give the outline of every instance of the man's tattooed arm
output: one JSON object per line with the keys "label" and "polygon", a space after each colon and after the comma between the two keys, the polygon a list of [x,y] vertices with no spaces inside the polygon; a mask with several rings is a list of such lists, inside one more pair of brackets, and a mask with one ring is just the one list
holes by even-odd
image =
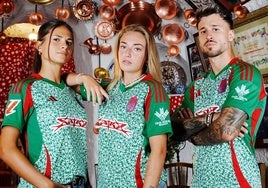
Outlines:
{"label": "man's tattooed arm", "polygon": [[[247,118],[247,114],[243,111],[239,109],[230,107],[222,109],[221,113],[217,114],[215,114],[211,124],[205,129],[199,132],[191,137],[191,142],[196,145],[212,145],[230,141],[239,136],[240,131],[243,124]],[[194,119],[196,118],[184,122],[185,125],[190,124],[197,120]]]}

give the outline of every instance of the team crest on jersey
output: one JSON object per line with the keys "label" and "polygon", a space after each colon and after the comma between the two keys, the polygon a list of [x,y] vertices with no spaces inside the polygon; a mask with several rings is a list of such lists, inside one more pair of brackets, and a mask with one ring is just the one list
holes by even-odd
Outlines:
{"label": "team crest on jersey", "polygon": [[226,91],[227,85],[227,79],[223,79],[220,84],[218,89],[218,93],[222,93]]}
{"label": "team crest on jersey", "polygon": [[169,120],[166,120],[167,116],[169,115],[169,111],[166,109],[165,111],[164,108],[160,108],[159,111],[160,112],[155,112],[155,113],[154,115],[161,121],[156,123],[158,126],[163,126],[168,124]]}
{"label": "team crest on jersey", "polygon": [[9,100],[9,103],[6,109],[5,114],[7,116],[12,114],[16,112],[15,107],[16,109],[16,106],[22,101],[20,100]]}
{"label": "team crest on jersey", "polygon": [[128,130],[127,127],[128,125],[126,123],[122,122],[120,122],[116,120],[113,121],[108,119],[100,118],[96,124],[96,126],[94,127],[101,128],[99,127],[106,128],[108,130],[114,130],[120,133],[121,133],[127,137],[129,137],[132,133],[132,131]]}
{"label": "team crest on jersey", "polygon": [[137,96],[132,96],[134,97],[131,97],[126,107],[127,112],[131,112],[134,111],[135,108],[138,102],[138,100]]}
{"label": "team crest on jersey", "polygon": [[249,93],[249,88],[248,90],[244,84],[243,83],[241,87],[236,87],[235,90],[237,94],[237,96],[232,96],[232,98],[242,101],[247,101],[247,98],[244,97]]}

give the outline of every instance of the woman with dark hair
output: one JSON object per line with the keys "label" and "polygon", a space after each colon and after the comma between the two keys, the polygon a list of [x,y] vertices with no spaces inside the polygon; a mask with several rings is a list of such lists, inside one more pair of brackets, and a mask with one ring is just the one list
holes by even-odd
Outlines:
{"label": "woman with dark hair", "polygon": [[[53,187],[80,186],[82,187],[87,178],[87,142],[86,131],[88,119],[86,112],[81,102],[81,97],[72,89],[66,85],[61,76],[61,68],[65,63],[69,61],[73,53],[74,41],[73,30],[66,22],[54,19],[45,23],[40,27],[38,34],[38,40],[36,46],[36,60],[34,66],[34,74],[27,78],[20,81],[11,88],[2,126],[0,140],[0,155],[3,161],[15,171],[21,178],[18,187]],[[94,79],[87,76],[87,85],[93,88],[98,88],[100,93],[105,92]],[[21,138],[25,155],[18,149],[17,144],[19,138]],[[82,84],[82,80],[83,74],[75,78],[76,84]]]}

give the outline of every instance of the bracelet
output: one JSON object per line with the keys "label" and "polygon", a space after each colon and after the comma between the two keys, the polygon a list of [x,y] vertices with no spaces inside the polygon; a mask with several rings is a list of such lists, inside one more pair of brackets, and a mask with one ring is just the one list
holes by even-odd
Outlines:
{"label": "bracelet", "polygon": [[205,123],[208,127],[212,122],[213,120],[214,111],[213,113],[207,114],[205,117]]}
{"label": "bracelet", "polygon": [[75,80],[76,84],[79,85],[80,85],[80,83],[78,79],[80,76],[85,75],[82,73],[80,73],[76,75]]}

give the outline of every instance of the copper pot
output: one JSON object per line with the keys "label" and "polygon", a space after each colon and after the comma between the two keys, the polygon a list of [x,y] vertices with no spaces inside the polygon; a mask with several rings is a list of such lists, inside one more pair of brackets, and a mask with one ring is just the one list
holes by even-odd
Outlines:
{"label": "copper pot", "polygon": [[103,3],[110,6],[115,6],[121,3],[121,0],[103,0]]}
{"label": "copper pot", "polygon": [[110,54],[112,50],[112,49],[111,45],[107,43],[104,43],[100,45],[100,47],[101,53],[106,54]]}
{"label": "copper pot", "polygon": [[233,11],[234,9],[234,14],[240,19],[245,18],[248,13],[248,9],[244,6],[243,6],[240,4],[236,5],[235,4]]}
{"label": "copper pot", "polygon": [[196,14],[194,10],[192,9],[186,9],[184,12],[184,16],[188,24],[194,27],[196,27],[197,21]]}
{"label": "copper pot", "polygon": [[161,26],[162,19],[161,21],[161,19],[156,13],[153,5],[144,1],[141,0],[137,2],[131,2],[126,4],[119,9],[117,13],[117,17],[118,21],[117,26],[117,30],[119,30],[126,26],[126,25],[137,24],[143,25],[145,27],[153,34],[157,34],[158,33]]}
{"label": "copper pot", "polygon": [[171,24],[169,24],[165,25],[162,29],[162,37],[164,42],[169,45],[175,45],[180,43],[184,40],[185,36],[185,34],[184,30],[179,24],[175,23]]}
{"label": "copper pot", "polygon": [[2,11],[7,14],[8,14],[14,10],[14,2],[10,0],[5,0],[7,1],[4,1],[0,4],[2,4]]}
{"label": "copper pot", "polygon": [[84,43],[88,48],[89,53],[95,55],[96,55],[100,54],[101,50],[99,45],[95,44],[93,44],[93,38],[88,38],[88,39],[84,41]]}
{"label": "copper pot", "polygon": [[168,55],[173,57],[178,55],[180,52],[180,50],[178,46],[176,45],[170,45],[167,50]]}
{"label": "copper pot", "polygon": [[55,0],[27,0],[31,3],[34,4],[40,4],[45,5],[53,3]]}
{"label": "copper pot", "polygon": [[32,12],[29,16],[29,22],[35,25],[38,25],[42,23],[40,22],[42,22],[44,18],[43,14],[42,14],[38,12]]}
{"label": "copper pot", "polygon": [[177,6],[175,1],[173,0],[157,0],[154,6],[155,8],[156,13],[160,18],[168,20],[175,18],[175,17],[177,13]]}
{"label": "copper pot", "polygon": [[58,7],[55,12],[56,18],[61,20],[65,20],[69,18],[70,14],[70,11],[65,7]]}
{"label": "copper pot", "polygon": [[115,18],[116,12],[115,8],[111,6],[105,5],[105,4],[101,6],[100,6],[99,10],[99,14],[101,18],[102,19],[110,21],[111,20]]}

